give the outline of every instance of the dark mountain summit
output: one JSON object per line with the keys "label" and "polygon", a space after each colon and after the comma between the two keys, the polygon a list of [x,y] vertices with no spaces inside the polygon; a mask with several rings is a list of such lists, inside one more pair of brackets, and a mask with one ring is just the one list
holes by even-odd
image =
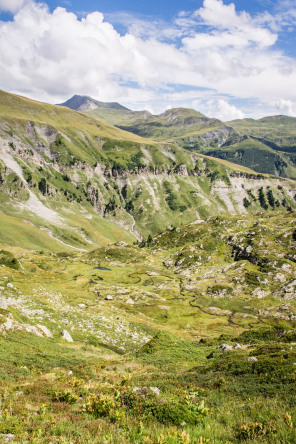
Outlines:
{"label": "dark mountain summit", "polygon": [[75,95],[65,102],[59,105],[61,106],[65,106],[73,110],[80,111],[91,111],[97,109],[110,109],[121,110],[130,111],[125,107],[116,102],[101,102],[94,99],[88,96]]}

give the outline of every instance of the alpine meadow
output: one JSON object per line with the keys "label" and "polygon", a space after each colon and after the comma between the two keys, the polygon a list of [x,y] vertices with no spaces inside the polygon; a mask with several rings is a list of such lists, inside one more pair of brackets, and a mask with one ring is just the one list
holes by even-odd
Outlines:
{"label": "alpine meadow", "polygon": [[293,2],[255,1],[249,7],[239,0],[152,1],[145,5],[129,0],[119,8],[116,1],[101,1],[100,12],[95,1],[0,0],[0,325],[0,443],[29,444],[169,444],[296,443],[296,129],[295,60],[296,10]]}

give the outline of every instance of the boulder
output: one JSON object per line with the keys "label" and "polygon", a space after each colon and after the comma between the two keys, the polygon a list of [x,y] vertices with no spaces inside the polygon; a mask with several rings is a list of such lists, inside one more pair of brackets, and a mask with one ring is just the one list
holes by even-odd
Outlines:
{"label": "boulder", "polygon": [[136,387],[132,390],[133,392],[134,393],[146,396],[148,394],[148,390],[149,391],[157,395],[158,397],[160,394],[160,390],[156,387],[149,387],[143,386],[145,387]]}
{"label": "boulder", "polygon": [[8,306],[8,305],[5,299],[1,297],[0,298],[0,309],[4,309],[7,310]]}
{"label": "boulder", "polygon": [[219,349],[224,353],[224,352],[233,350],[233,347],[227,344],[224,344],[220,345],[216,348]]}
{"label": "boulder", "polygon": [[250,357],[248,357],[248,362],[257,362],[258,360],[256,357],[252,356]]}
{"label": "boulder", "polygon": [[126,247],[129,245],[126,243],[127,242],[121,241],[117,243],[116,242],[116,246],[122,247]]}
{"label": "boulder", "polygon": [[109,300],[107,301],[113,300],[113,297],[111,295],[107,295],[105,298],[105,300]]}
{"label": "boulder", "polygon": [[127,304],[133,305],[134,303],[134,301],[130,298],[126,301],[126,305]]}
{"label": "boulder", "polygon": [[70,334],[67,330],[63,330],[61,333],[63,339],[67,341],[68,342],[74,342]]}
{"label": "boulder", "polygon": [[42,325],[37,325],[37,327],[45,336],[49,338],[53,338],[53,335],[47,327]]}
{"label": "boulder", "polygon": [[43,335],[41,331],[36,327],[35,326],[25,325],[25,323],[22,327],[24,328],[26,332],[35,334],[37,336],[42,337]]}
{"label": "boulder", "polygon": [[152,392],[158,396],[160,395],[160,389],[156,387],[149,387],[151,392]]}

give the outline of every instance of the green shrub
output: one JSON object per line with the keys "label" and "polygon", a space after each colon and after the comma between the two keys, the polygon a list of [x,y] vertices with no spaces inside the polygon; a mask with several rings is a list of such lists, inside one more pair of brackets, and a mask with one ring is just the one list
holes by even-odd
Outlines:
{"label": "green shrub", "polygon": [[63,390],[59,391],[55,391],[52,397],[53,401],[60,402],[64,402],[69,404],[73,404],[78,400],[78,396],[74,393],[69,390]]}
{"label": "green shrub", "polygon": [[119,394],[115,397],[110,395],[105,395],[100,393],[98,394],[93,394],[87,397],[86,402],[83,407],[83,410],[88,413],[91,414],[97,418],[105,417],[109,418],[112,422],[116,422],[123,417],[123,412],[119,410],[121,405],[120,400],[118,396]]}
{"label": "green shrub", "polygon": [[48,189],[46,180],[45,178],[41,178],[41,179],[38,183],[38,187],[40,191],[43,195],[47,194]]}
{"label": "green shrub", "polygon": [[155,418],[154,419],[163,424],[168,424],[181,425],[184,421],[188,424],[196,424],[209,414],[209,409],[205,405],[204,401],[199,402],[195,402],[188,400],[163,399],[158,397],[152,393],[147,394],[137,393],[130,391],[125,393],[121,396],[122,404],[132,413],[147,420]]}
{"label": "green shrub", "polygon": [[17,270],[21,267],[20,266],[19,261],[14,257],[12,253],[9,252],[4,250],[0,250],[0,265],[6,265],[4,266]]}
{"label": "green shrub", "polygon": [[251,204],[251,202],[245,197],[243,200],[243,204],[245,208],[248,208]]}
{"label": "green shrub", "polygon": [[237,434],[237,438],[240,440],[254,440],[254,439],[267,437],[273,434],[277,433],[277,429],[273,422],[274,421],[267,422],[265,421],[261,423],[257,422],[252,423],[248,423],[241,425],[239,429]]}
{"label": "green shrub", "polygon": [[275,207],[275,199],[273,195],[273,193],[271,189],[270,188],[267,194],[267,197],[269,205],[273,208]]}
{"label": "green shrub", "polygon": [[266,197],[262,186],[259,190],[258,194],[259,196],[259,200],[260,206],[266,210],[268,209],[268,205],[266,199]]}

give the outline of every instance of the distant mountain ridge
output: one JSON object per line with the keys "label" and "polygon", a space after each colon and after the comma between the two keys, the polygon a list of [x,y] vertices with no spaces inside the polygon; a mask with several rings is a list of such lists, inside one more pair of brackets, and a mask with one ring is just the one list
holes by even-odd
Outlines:
{"label": "distant mountain ridge", "polygon": [[75,95],[65,102],[58,105],[65,106],[73,110],[80,111],[91,111],[97,109],[110,109],[119,110],[130,111],[129,109],[123,106],[116,102],[101,102],[94,99],[88,96]]}
{"label": "distant mountain ridge", "polygon": [[[248,167],[258,172],[296,179],[296,118],[281,115],[265,117],[257,120],[249,118],[224,122],[215,118],[211,118],[192,109],[186,108],[172,108],[156,116],[146,111],[131,111],[119,105],[105,104],[99,107],[93,103],[97,102],[89,97],[82,107],[80,101],[73,100],[75,97],[70,99],[72,108],[107,122],[119,128],[145,138],[168,143],[176,143],[180,146],[190,151],[202,153]],[[65,102],[64,106],[70,106]]]}

